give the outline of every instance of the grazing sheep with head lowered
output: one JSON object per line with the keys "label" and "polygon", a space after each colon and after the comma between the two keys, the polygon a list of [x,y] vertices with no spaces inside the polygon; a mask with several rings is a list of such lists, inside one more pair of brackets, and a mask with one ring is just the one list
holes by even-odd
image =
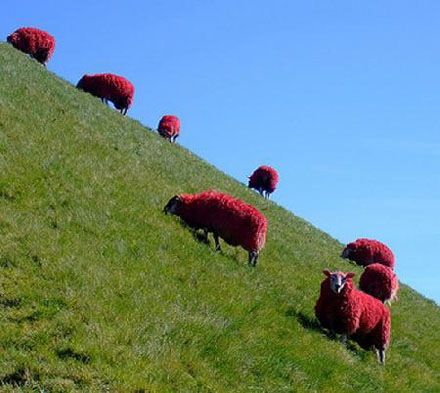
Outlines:
{"label": "grazing sheep with head lowered", "polygon": [[171,142],[175,142],[176,138],[180,135],[180,121],[178,117],[173,115],[164,115],[161,119],[158,126],[158,133],[163,137]]}
{"label": "grazing sheep with head lowered", "polygon": [[279,180],[278,172],[272,167],[263,165],[257,168],[252,174],[249,179],[248,187],[257,190],[260,194],[266,198],[269,198],[271,193],[275,191]]}
{"label": "grazing sheep with head lowered", "polygon": [[364,292],[380,300],[384,303],[393,301],[396,297],[399,286],[398,280],[396,275],[392,269],[379,263],[373,263],[375,264],[368,265],[362,273],[359,280],[359,288]]}
{"label": "grazing sheep with head lowered", "polygon": [[346,258],[362,266],[366,266],[375,263],[379,263],[392,269],[394,268],[395,259],[391,249],[384,244],[376,240],[363,238],[361,238],[348,244],[347,245],[342,252],[341,257]]}
{"label": "grazing sheep with head lowered", "polygon": [[216,250],[220,250],[219,236],[229,244],[233,246],[240,246],[248,251],[248,261],[250,266],[256,266],[260,250],[264,247],[267,230],[267,220],[264,215],[252,206],[227,194],[214,191],[208,191],[198,194],[185,194],[177,195],[170,199],[164,208],[164,212],[179,216],[187,225],[195,229],[203,229],[206,235],[212,231],[215,240]]}
{"label": "grazing sheep with head lowered", "polygon": [[324,269],[323,273],[327,276],[321,284],[321,288],[320,295],[315,306],[315,314],[322,326],[337,334],[351,337],[355,341],[364,349],[369,350],[372,346],[376,349],[379,362],[385,364],[385,351],[390,342],[391,322],[390,312],[379,300],[367,294],[360,291],[354,287],[352,280],[354,273],[332,272]]}
{"label": "grazing sheep with head lowered", "polygon": [[55,49],[55,37],[44,31],[36,28],[26,27],[18,29],[7,37],[7,42],[11,43],[14,47],[23,52],[28,54],[39,62],[44,65],[51,57]]}
{"label": "grazing sheep with head lowered", "polygon": [[126,114],[128,109],[133,104],[134,88],[133,84],[124,77],[109,73],[103,73],[105,74],[85,75],[81,78],[76,87],[97,97],[108,105],[108,101],[112,101],[116,109],[117,109],[124,115]]}

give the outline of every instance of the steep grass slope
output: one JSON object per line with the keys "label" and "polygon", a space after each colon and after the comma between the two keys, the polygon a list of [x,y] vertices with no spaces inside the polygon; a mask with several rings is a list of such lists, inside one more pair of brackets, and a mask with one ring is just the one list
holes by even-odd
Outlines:
{"label": "steep grass slope", "polygon": [[[354,343],[346,347],[322,333],[314,320],[313,309],[325,267],[357,270],[339,259],[341,244],[280,207],[265,200],[179,146],[168,143],[140,124],[105,107],[99,100],[77,90],[7,44],[0,44],[0,391],[64,391],[177,392],[440,392],[440,308],[404,285],[399,300],[393,307],[393,337],[386,367],[377,365],[374,353],[361,351]],[[223,253],[215,253],[212,246],[198,242],[176,218],[162,214],[162,207],[175,193],[200,191],[211,187],[231,193],[257,206],[270,220],[268,240],[256,270],[247,267],[245,251],[224,245]]]}

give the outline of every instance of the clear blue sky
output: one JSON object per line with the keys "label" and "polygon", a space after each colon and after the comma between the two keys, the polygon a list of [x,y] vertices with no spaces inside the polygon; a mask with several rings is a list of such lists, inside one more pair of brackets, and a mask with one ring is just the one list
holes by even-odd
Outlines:
{"label": "clear blue sky", "polygon": [[397,271],[401,280],[440,303],[440,262],[437,252],[440,241],[440,1],[385,1],[236,1],[228,0],[122,1],[2,1],[0,24],[3,38],[20,26],[34,26],[47,30],[57,38],[57,48],[48,68],[74,84],[85,73],[112,72],[126,76],[136,85],[135,103],[128,115],[154,128],[163,114],[177,114],[183,125],[180,143],[242,182],[260,164],[270,164],[280,171],[280,186],[273,196],[274,200],[345,243],[360,237],[376,238],[388,244],[397,256]]}

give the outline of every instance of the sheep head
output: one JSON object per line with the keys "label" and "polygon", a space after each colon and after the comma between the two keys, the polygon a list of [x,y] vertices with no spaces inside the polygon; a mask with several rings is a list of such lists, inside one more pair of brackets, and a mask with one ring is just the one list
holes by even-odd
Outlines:
{"label": "sheep head", "polygon": [[343,250],[341,254],[341,257],[345,259],[350,259],[350,257],[353,251],[349,246],[346,246]]}
{"label": "sheep head", "polygon": [[329,278],[330,282],[330,289],[336,294],[340,294],[346,285],[346,283],[350,280],[355,276],[355,273],[351,272],[347,273],[341,272],[331,272],[327,269],[322,272]]}
{"label": "sheep head", "polygon": [[165,206],[163,210],[164,213],[167,214],[176,214],[178,209],[182,202],[182,198],[178,195],[176,195],[172,197]]}

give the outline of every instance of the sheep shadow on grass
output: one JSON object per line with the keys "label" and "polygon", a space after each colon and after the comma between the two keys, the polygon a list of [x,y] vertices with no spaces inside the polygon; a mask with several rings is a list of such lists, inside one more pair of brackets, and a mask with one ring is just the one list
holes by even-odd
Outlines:
{"label": "sheep shadow on grass", "polygon": [[337,341],[344,345],[346,349],[356,356],[363,360],[367,357],[368,351],[364,351],[357,345],[351,341],[342,342],[340,336],[334,333],[329,330],[322,327],[317,319],[306,314],[302,312],[289,307],[284,314],[288,317],[294,317],[303,328],[309,330],[317,332],[323,335],[330,340]]}
{"label": "sheep shadow on grass", "polygon": [[291,307],[286,310],[285,315],[288,317],[294,317],[303,328],[325,334],[329,338],[336,338],[332,333],[327,331],[322,328],[317,319],[306,314],[300,311],[298,311]]}
{"label": "sheep shadow on grass", "polygon": [[225,256],[233,260],[237,265],[242,263],[240,251],[238,248],[234,248],[234,250],[232,253],[224,249],[224,243],[220,250],[216,250],[214,245],[210,242],[209,235],[206,237],[204,232],[200,230],[194,230],[189,227],[186,227],[191,230],[193,238],[199,243],[204,244],[209,247],[210,247],[211,251],[217,254]]}
{"label": "sheep shadow on grass", "polygon": [[179,225],[180,223],[181,227],[190,232],[192,236],[197,242],[209,245],[210,243],[209,239],[209,235],[207,236],[203,230],[197,229],[194,228],[185,223],[183,220],[179,220]]}
{"label": "sheep shadow on grass", "polygon": [[201,229],[196,229],[186,224],[183,220],[179,220],[179,223],[183,229],[184,228],[189,231],[196,242],[209,246],[213,252],[228,257],[234,261],[238,265],[243,263],[242,256],[242,252],[240,251],[240,247],[233,247],[234,251],[232,253],[224,250],[224,246],[228,244],[220,238],[221,250],[216,250],[214,245],[211,246],[211,242],[210,237],[212,237],[212,233],[205,234],[205,232]]}

